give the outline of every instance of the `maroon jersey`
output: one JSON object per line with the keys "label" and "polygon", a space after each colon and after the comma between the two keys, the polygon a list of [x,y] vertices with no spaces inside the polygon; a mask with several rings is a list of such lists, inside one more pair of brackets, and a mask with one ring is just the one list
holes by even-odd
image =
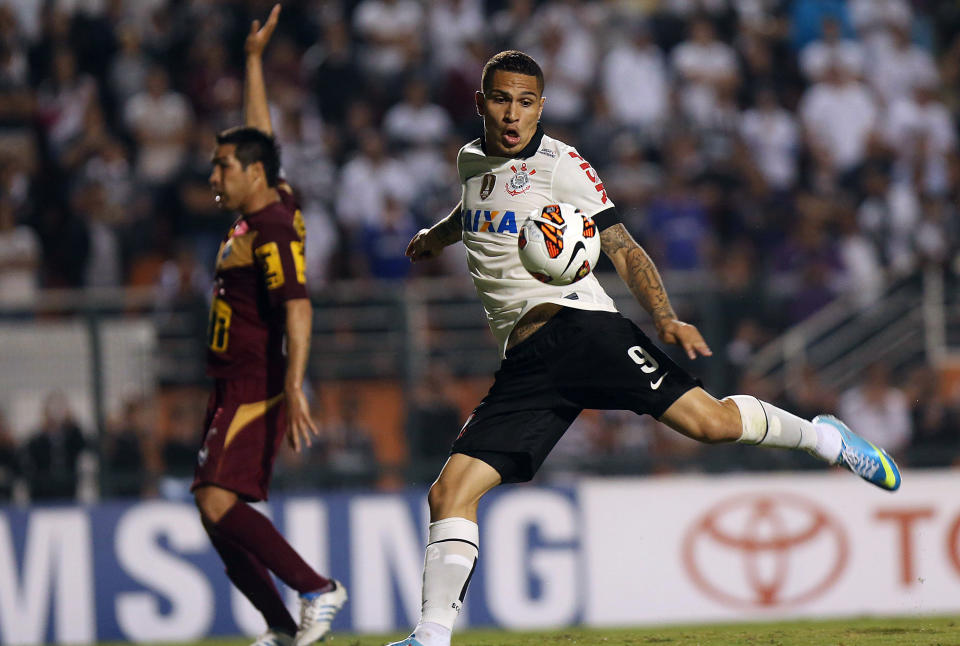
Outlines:
{"label": "maroon jersey", "polygon": [[286,368],[283,339],[285,334],[285,300],[307,298],[304,254],[305,228],[296,198],[284,187],[278,190],[281,199],[254,213],[239,217],[222,242],[217,256],[214,291],[208,327],[207,375],[217,378],[253,377],[283,380]]}

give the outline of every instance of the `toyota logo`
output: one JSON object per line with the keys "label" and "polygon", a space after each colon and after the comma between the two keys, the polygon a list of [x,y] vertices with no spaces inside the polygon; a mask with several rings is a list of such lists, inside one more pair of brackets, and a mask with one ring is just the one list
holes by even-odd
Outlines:
{"label": "toyota logo", "polygon": [[848,542],[841,525],[815,503],[796,495],[783,493],[740,496],[719,503],[697,520],[685,534],[682,553],[684,566],[695,585],[706,595],[721,603],[739,608],[768,608],[800,604],[819,597],[838,580],[847,563]]}

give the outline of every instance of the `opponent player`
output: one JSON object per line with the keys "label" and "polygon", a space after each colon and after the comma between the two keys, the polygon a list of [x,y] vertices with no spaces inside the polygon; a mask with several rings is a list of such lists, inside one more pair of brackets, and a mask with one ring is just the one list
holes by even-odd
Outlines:
{"label": "opponent player", "polygon": [[[205,430],[192,487],[205,529],[225,565],[228,577],[263,615],[269,629],[253,645],[258,646],[302,646],[322,639],[348,596],[343,586],[314,572],[265,517],[246,503],[266,499],[274,459],[284,434],[297,452],[316,430],[302,387],[311,334],[312,310],[304,279],[304,224],[290,185],[279,179],[280,157],[272,133],[261,66],[262,52],[276,26],[280,8],[276,4],[263,28],[255,20],[246,41],[245,126],[219,133],[209,182],[221,209],[240,213],[220,247],[216,264],[215,283],[208,334],[208,374],[216,379],[208,407]],[[300,623],[294,623],[268,571],[300,593]]]}
{"label": "opponent player", "polygon": [[635,297],[650,314],[662,341],[681,346],[691,359],[712,354],[697,328],[677,319],[655,266],[623,226],[600,178],[574,148],[545,134],[538,124],[544,102],[542,71],[532,58],[516,50],[497,53],[485,66],[475,104],[484,124],[484,136],[462,147],[457,162],[462,185],[462,203],[444,220],[416,234],[406,252],[413,261],[436,257],[447,246],[462,240],[466,249],[467,263],[503,358],[491,389],[466,422],[428,496],[431,518],[423,577],[422,618],[410,636],[389,646],[447,646],[478,556],[477,506],[480,498],[497,484],[530,480],[560,437],[583,409],[623,409],[651,415],[684,435],[708,443],[737,441],[750,444],[806,450],[832,464],[840,464],[883,489],[896,490],[900,483],[899,470],[886,453],[858,437],[836,418],[821,415],[809,422],[746,394],[716,400],[644,335],[635,324],[621,316],[593,274],[567,287],[549,286],[532,278],[521,265],[517,249],[517,230],[523,215],[550,203],[569,202],[591,215],[601,233],[602,248]]}

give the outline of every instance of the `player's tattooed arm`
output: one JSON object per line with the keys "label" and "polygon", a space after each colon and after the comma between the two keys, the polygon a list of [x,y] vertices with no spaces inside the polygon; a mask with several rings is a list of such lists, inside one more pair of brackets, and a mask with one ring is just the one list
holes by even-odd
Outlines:
{"label": "player's tattooed arm", "polygon": [[601,232],[601,248],[612,261],[618,273],[644,308],[651,316],[658,330],[663,322],[676,318],[661,278],[654,264],[642,247],[635,241],[622,223],[618,223]]}
{"label": "player's tattooed arm", "polygon": [[409,243],[405,253],[413,262],[436,257],[441,253],[445,247],[454,244],[462,240],[462,222],[461,218],[462,202],[459,202],[449,215],[430,228],[420,230]]}
{"label": "player's tattooed arm", "polygon": [[463,228],[461,212],[462,208],[461,203],[458,203],[448,216],[433,226],[431,229],[436,240],[444,246],[448,246],[457,242],[461,241]]}
{"label": "player's tattooed arm", "polygon": [[245,42],[245,50],[246,58],[243,102],[245,121],[245,125],[259,129],[269,135],[273,134],[262,67],[262,53],[268,43],[277,24],[280,11],[280,4],[275,4],[262,28],[259,20],[253,20],[250,30]]}
{"label": "player's tattooed arm", "polygon": [[666,342],[682,346],[688,356],[692,359],[698,354],[708,356],[712,353],[695,326],[679,321],[671,305],[660,275],[653,262],[643,248],[635,241],[622,223],[618,223],[600,232],[601,248],[612,261],[621,279],[625,282],[636,299],[651,316],[661,339]]}

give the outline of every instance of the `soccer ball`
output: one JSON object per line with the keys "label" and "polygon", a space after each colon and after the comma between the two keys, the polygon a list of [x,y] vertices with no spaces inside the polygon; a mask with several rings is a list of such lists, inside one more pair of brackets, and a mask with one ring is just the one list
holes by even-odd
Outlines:
{"label": "soccer ball", "polygon": [[547,284],[561,286],[570,284],[584,278],[596,265],[600,251],[600,240],[595,223],[578,208],[569,203],[545,205],[542,209],[532,211],[521,227],[518,236],[519,255],[523,266],[537,279]]}

